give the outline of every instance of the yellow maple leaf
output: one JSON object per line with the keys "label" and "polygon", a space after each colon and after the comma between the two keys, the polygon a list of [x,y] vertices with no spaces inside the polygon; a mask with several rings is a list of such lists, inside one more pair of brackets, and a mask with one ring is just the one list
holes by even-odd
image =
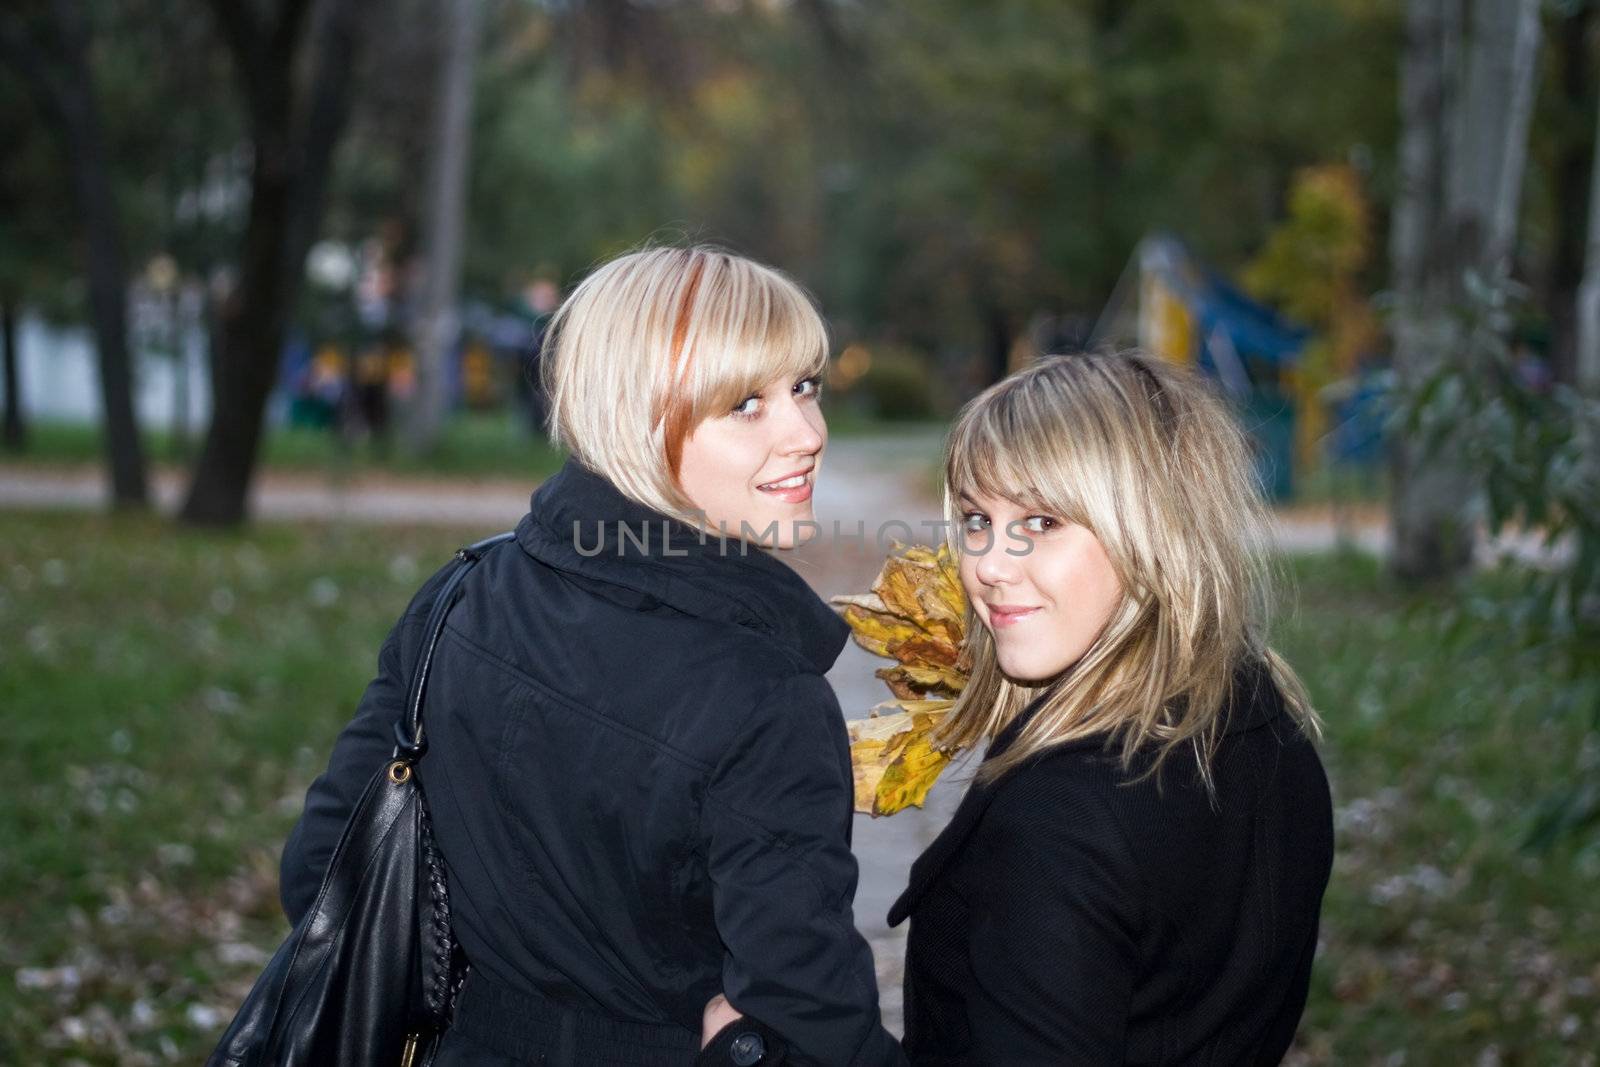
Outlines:
{"label": "yellow maple leaf", "polygon": [[932,747],[931,736],[953,703],[948,700],[894,700],[878,707],[906,709],[894,713],[872,716],[846,723],[851,745],[856,810],[878,816],[892,814],[908,806],[919,806],[951,755]]}
{"label": "yellow maple leaf", "polygon": [[954,560],[946,544],[933,547],[896,543],[868,593],[831,598],[848,624],[858,645],[898,664],[877,670],[895,698],[878,708],[896,710],[847,723],[850,737],[855,810],[882,817],[923,803],[929,790],[953,754],[933,746],[932,736],[966,683],[970,665],[964,653],[965,597]]}
{"label": "yellow maple leaf", "polygon": [[876,816],[891,815],[909,806],[921,806],[934,783],[951,758],[951,754],[933,747],[930,728],[925,731],[908,732],[905,741],[900,745],[898,754],[886,767],[875,791],[871,813]]}

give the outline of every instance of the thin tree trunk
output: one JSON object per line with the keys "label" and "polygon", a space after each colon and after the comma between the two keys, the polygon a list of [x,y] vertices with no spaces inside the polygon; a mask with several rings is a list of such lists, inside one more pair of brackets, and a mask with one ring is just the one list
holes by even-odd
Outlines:
{"label": "thin tree trunk", "polygon": [[[1585,272],[1585,228],[1577,224],[1585,218],[1590,203],[1591,165],[1597,145],[1581,135],[1567,133],[1562,136],[1551,179],[1556,218],[1562,221],[1553,235],[1546,309],[1551,325],[1550,360],[1552,374],[1556,381],[1572,384],[1576,381],[1577,323],[1578,290]],[[1588,2],[1577,6],[1559,22],[1552,43],[1560,57],[1560,109],[1576,130],[1593,129],[1593,120],[1582,122],[1579,117],[1593,112],[1595,87],[1592,33],[1596,8]]]}
{"label": "thin tree trunk", "polygon": [[1577,309],[1575,380],[1578,387],[1591,397],[1600,397],[1600,128],[1597,128],[1595,149],[1596,157],[1591,173],[1586,259],[1583,280],[1578,290]]}
{"label": "thin tree trunk", "polygon": [[426,453],[436,445],[448,405],[450,380],[450,356],[459,334],[459,297],[466,194],[467,163],[470,150],[473,84],[481,16],[481,0],[443,0],[448,37],[440,73],[440,90],[434,125],[433,150],[430,162],[430,202],[424,225],[423,243],[426,277],[416,333],[419,362],[419,389],[412,415],[408,446],[414,453]]}
{"label": "thin tree trunk", "polygon": [[20,453],[26,450],[27,437],[20,392],[20,355],[18,345],[18,309],[16,300],[8,295],[0,295],[0,342],[4,349],[4,363],[3,367],[5,398],[3,429],[0,433],[0,441],[7,450]]}
{"label": "thin tree trunk", "polygon": [[1000,381],[1010,373],[1010,354],[1014,337],[1009,318],[996,299],[983,299],[980,309],[985,339],[985,385]]}
{"label": "thin tree trunk", "polygon": [[[1094,264],[1084,285],[1087,306],[1106,307],[1126,264],[1131,243],[1116,224],[1115,206],[1123,169],[1119,153],[1115,120],[1107,111],[1106,97],[1100,97],[1089,120],[1090,180],[1087,216],[1096,219]],[[1094,51],[1103,70],[1115,69],[1124,50],[1117,41],[1123,22],[1133,15],[1133,7],[1122,0],[1097,0],[1093,9]]]}
{"label": "thin tree trunk", "polygon": [[1521,199],[1522,179],[1526,164],[1540,32],[1539,0],[1477,0],[1472,5],[1472,28],[1458,150],[1451,158],[1446,189],[1450,228],[1459,264],[1494,282],[1509,274]]}
{"label": "thin tree trunk", "polygon": [[173,413],[171,427],[171,452],[173,459],[181,461],[188,458],[190,450],[189,419],[189,377],[187,355],[187,336],[182,319],[181,298],[182,289],[178,289],[167,296],[167,309],[173,360]]}
{"label": "thin tree trunk", "polygon": [[[1398,155],[1399,182],[1391,230],[1391,254],[1397,303],[1393,329],[1395,373],[1402,388],[1411,392],[1435,369],[1449,340],[1439,335],[1447,325],[1447,296],[1441,283],[1449,275],[1442,213],[1446,175],[1457,106],[1457,58],[1461,31],[1459,6],[1450,0],[1408,0],[1400,86],[1401,136]],[[1470,559],[1470,545],[1459,508],[1466,493],[1463,474],[1426,455],[1421,443],[1402,437],[1396,440],[1391,453],[1393,553],[1390,564],[1400,577],[1411,581],[1431,576],[1434,566],[1451,573]]]}
{"label": "thin tree trunk", "polygon": [[297,123],[295,60],[307,0],[285,0],[275,26],[256,26],[247,9],[228,0],[215,0],[212,4],[237,65],[251,114],[255,144],[251,204],[239,265],[239,282],[221,305],[212,362],[212,414],[180,518],[194,525],[233,525],[243,521],[258,455],[266,404],[276,380],[289,316],[302,283],[304,259],[321,218],[332,153],[347,114],[359,7],[354,0],[330,0],[317,22],[314,76],[304,122]]}
{"label": "thin tree trunk", "polygon": [[144,455],[134,408],[131,358],[127,342],[127,284],[119,222],[87,56],[89,35],[82,11],[68,0],[53,3],[50,18],[58,44],[57,71],[36,43],[23,39],[13,26],[0,25],[0,49],[27,77],[63,138],[76,202],[82,219],[91,320],[95,329],[103,416],[103,439],[114,508],[145,508],[149,501]]}

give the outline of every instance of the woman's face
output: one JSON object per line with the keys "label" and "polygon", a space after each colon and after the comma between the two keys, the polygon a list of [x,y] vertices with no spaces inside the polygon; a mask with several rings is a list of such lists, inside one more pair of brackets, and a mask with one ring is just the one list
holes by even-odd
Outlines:
{"label": "woman's face", "polygon": [[819,378],[774,379],[729,412],[702,420],[683,445],[679,483],[686,494],[706,515],[708,530],[725,529],[730,537],[742,535],[769,547],[790,549],[814,536],[816,527],[800,524],[813,522],[812,495],[828,432],[818,401]]}
{"label": "woman's face", "polygon": [[1089,529],[1049,514],[1023,508],[1003,498],[962,494],[959,501],[963,514],[960,571],[963,586],[981,622],[993,635],[999,666],[1006,676],[1018,682],[1036,683],[1052,678],[1078,661],[1101,632],[1122,598],[1122,589],[1103,546]]}

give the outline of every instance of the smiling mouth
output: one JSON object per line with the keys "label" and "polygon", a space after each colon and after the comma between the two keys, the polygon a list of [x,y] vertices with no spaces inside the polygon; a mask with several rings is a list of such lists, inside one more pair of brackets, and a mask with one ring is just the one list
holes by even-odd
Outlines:
{"label": "smiling mouth", "polygon": [[1041,609],[1037,607],[1018,609],[1001,609],[991,605],[989,610],[991,626],[998,627],[1008,626],[1036,614]]}
{"label": "smiling mouth", "polygon": [[764,491],[776,491],[796,489],[806,485],[809,478],[809,474],[800,474],[775,482],[762,484],[757,487]]}

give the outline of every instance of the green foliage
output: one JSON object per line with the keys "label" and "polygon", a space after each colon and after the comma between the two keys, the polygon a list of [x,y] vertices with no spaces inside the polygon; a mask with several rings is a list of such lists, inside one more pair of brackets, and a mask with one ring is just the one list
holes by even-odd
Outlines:
{"label": "green foliage", "polygon": [[[1231,268],[1261,245],[1295,167],[1352,154],[1369,160],[1381,211],[1393,135],[1394,63],[1372,60],[1398,51],[1398,11],[1379,0],[1253,0],[1223,5],[1014,0],[994,5],[928,0],[862,5],[819,4],[490,4],[477,80],[465,257],[467,295],[496,305],[536,274],[552,273],[566,285],[597,261],[652,238],[715,240],[788,269],[815,291],[841,341],[884,341],[955,358],[1006,345],[1036,310],[1096,315],[1140,237],[1152,229],[1176,228],[1211,259]],[[190,280],[229,266],[242,220],[238,191],[248,169],[233,71],[204,7],[122,0],[94,6],[94,63],[125,220],[131,274],[164,251]],[[438,49],[431,8],[420,0],[384,0],[358,69],[349,135],[337,161],[323,235],[354,243],[375,238],[403,264],[415,251]],[[13,237],[0,221],[0,276],[12,247],[25,267],[72,246],[72,213],[51,211],[47,238]],[[22,199],[42,206],[68,187],[62,160],[46,154]],[[35,145],[43,118],[9,124],[7,97],[17,80],[0,73],[0,126],[11,144]]]}
{"label": "green foliage", "polygon": [[1532,380],[1522,352],[1508,340],[1525,299],[1523,289],[1507,281],[1492,284],[1469,275],[1466,304],[1455,311],[1462,343],[1409,391],[1396,383],[1394,397],[1396,426],[1438,457],[1445,454],[1479,475],[1485,492],[1490,532],[1499,533],[1515,524],[1535,533],[1553,555],[1552,565],[1541,572],[1529,592],[1537,609],[1532,615],[1554,636],[1594,640],[1600,627],[1600,401],[1558,381],[1544,388]]}
{"label": "green foliage", "polygon": [[[240,127],[239,116],[229,106],[230,75],[206,12],[199,6],[123,1],[82,6],[91,37],[92,92],[106,144],[107,165],[115,197],[126,269],[135,278],[156,253],[171,254],[186,276],[202,275],[222,261],[241,217],[238,204],[229,202],[228,180],[240,180],[234,154]],[[81,217],[74,193],[66,149],[35,86],[15,72],[0,69],[0,134],[8,148],[0,158],[0,199],[28,207],[0,217],[0,284],[20,293],[28,304],[56,319],[83,315]],[[40,12],[16,22],[42,56],[49,57],[57,45],[53,20]]]}
{"label": "green foliage", "polygon": [[1262,251],[1244,271],[1244,282],[1257,296],[1273,301],[1293,318],[1326,331],[1353,296],[1356,278],[1366,263],[1371,244],[1369,214],[1357,174],[1346,166],[1307,167],[1296,175],[1289,193],[1287,218],[1271,235]]}
{"label": "green foliage", "polygon": [[852,392],[865,398],[872,412],[882,419],[892,421],[927,420],[936,413],[936,401],[929,372],[923,361],[911,353],[893,348],[882,348],[874,352],[869,369],[851,386]]}
{"label": "green foliage", "polygon": [[[1398,49],[1398,16],[1388,5],[1360,0],[1257,0],[1229,5],[1006,2],[997,6],[923,0],[876,5],[634,5],[613,23],[600,7],[512,4],[495,10],[478,73],[466,271],[471,294],[495,302],[544,269],[568,283],[597,261],[651,238],[717,240],[792,271],[815,290],[842,340],[890,340],[927,352],[976,352],[998,322],[1014,333],[1037,308],[1097,313],[1140,237],[1153,228],[1177,228],[1227,266],[1259,247],[1294,168],[1354,152],[1376,160],[1381,190],[1393,125],[1393,64],[1373,65],[1371,54]],[[370,210],[389,202],[406,219],[417,194],[414,136],[370,125],[361,102],[342,173]]]}
{"label": "green foliage", "polygon": [[[1527,299],[1524,290],[1509,281],[1487,282],[1475,274],[1465,278],[1465,303],[1450,312],[1452,335],[1461,339],[1455,351],[1409,388],[1396,381],[1392,394],[1395,428],[1423,445],[1430,457],[1444,457],[1475,473],[1483,489],[1489,532],[1531,535],[1543,561],[1533,569],[1516,568],[1515,595],[1468,605],[1460,610],[1498,615],[1505,647],[1547,648],[1575,687],[1600,684],[1600,429],[1600,397],[1587,396],[1560,382],[1543,387],[1530,378],[1522,352],[1510,341]],[[1547,845],[1562,834],[1600,829],[1600,768],[1592,761],[1575,763],[1543,801],[1541,818],[1528,835],[1529,844]],[[1600,740],[1600,703],[1568,709],[1588,724],[1592,743]]]}

